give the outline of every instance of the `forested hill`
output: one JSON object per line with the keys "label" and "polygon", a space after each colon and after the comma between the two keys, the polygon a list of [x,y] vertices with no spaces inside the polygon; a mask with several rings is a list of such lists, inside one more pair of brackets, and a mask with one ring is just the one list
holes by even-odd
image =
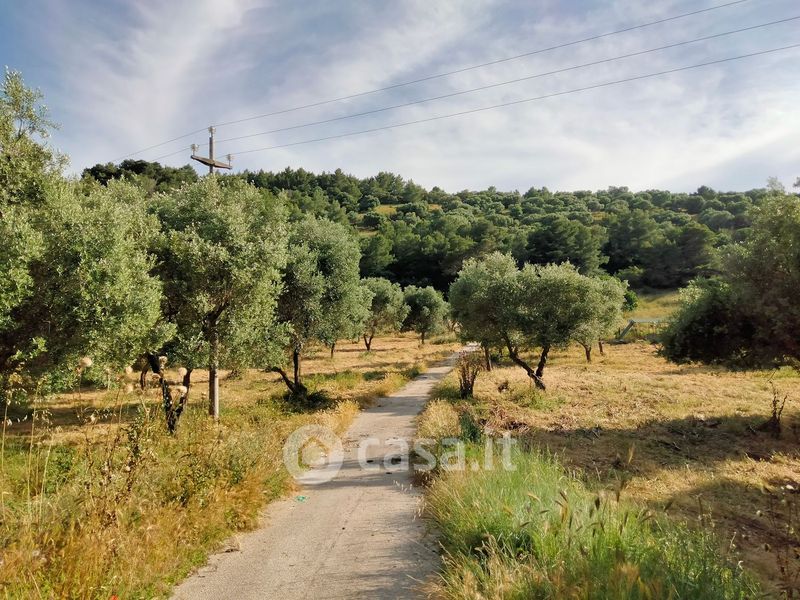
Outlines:
{"label": "forested hill", "polygon": [[[743,238],[750,223],[749,210],[768,194],[767,189],[723,193],[704,186],[691,194],[654,190],[633,193],[624,186],[601,191],[554,192],[544,188],[505,192],[493,188],[450,194],[436,187],[428,190],[401,176],[385,172],[363,180],[340,171],[318,174],[288,168],[280,172],[250,171],[224,176],[242,178],[275,194],[286,191],[293,213],[308,212],[356,227],[361,234],[363,276],[383,276],[403,284],[430,284],[445,291],[466,258],[495,250],[511,253],[519,262],[544,263],[570,261],[586,273],[602,269],[628,280],[632,286],[677,287],[696,276],[713,272],[720,248]],[[118,165],[97,165],[83,173],[103,183],[112,178],[130,176],[157,192],[197,178],[191,167],[173,168],[143,161],[126,161]]]}

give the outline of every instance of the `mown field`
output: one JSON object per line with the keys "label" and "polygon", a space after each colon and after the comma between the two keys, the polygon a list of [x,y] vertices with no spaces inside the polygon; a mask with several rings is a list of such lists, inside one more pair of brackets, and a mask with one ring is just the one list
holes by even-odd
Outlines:
{"label": "mown field", "polygon": [[[669,364],[657,354],[657,346],[643,341],[617,345],[607,344],[604,356],[595,351],[592,362],[587,364],[582,348],[576,347],[554,353],[545,373],[547,393],[536,392],[522,370],[504,362],[490,373],[480,373],[472,401],[460,401],[455,374],[451,374],[438,390],[438,397],[455,406],[462,416],[460,430],[463,435],[464,419],[491,433],[511,432],[525,449],[551,455],[589,491],[625,501],[703,531],[712,531],[721,554],[751,573],[772,594],[783,588],[797,591],[800,581],[797,494],[800,489],[800,454],[798,450],[800,415],[797,392],[800,387],[800,375],[794,370],[736,372],[714,367]],[[773,393],[781,400],[788,396],[782,419],[782,432],[779,438],[758,428],[771,416]],[[646,300],[638,312],[661,317],[674,300],[669,295]],[[454,420],[439,406],[422,422]],[[527,491],[538,497],[535,481]]]}
{"label": "mown field", "polygon": [[1,595],[10,598],[100,598],[165,597],[176,583],[234,532],[254,527],[262,506],[293,487],[280,458],[283,441],[296,427],[309,423],[323,423],[340,432],[348,426],[360,407],[396,389],[431,363],[452,352],[457,345],[442,338],[422,347],[412,334],[375,339],[371,352],[365,354],[363,344],[339,343],[333,359],[326,348],[315,349],[303,365],[311,391],[325,391],[331,403],[315,411],[295,409],[283,399],[285,388],[276,374],[250,370],[238,379],[222,378],[222,414],[218,425],[206,416],[204,387],[208,373],[194,372],[190,405],[175,436],[167,435],[157,389],[125,393],[125,383],[138,381],[138,373],[112,377],[112,389],[84,389],[22,407],[12,406],[6,416],[0,456],[0,545],[3,549],[0,570]]}

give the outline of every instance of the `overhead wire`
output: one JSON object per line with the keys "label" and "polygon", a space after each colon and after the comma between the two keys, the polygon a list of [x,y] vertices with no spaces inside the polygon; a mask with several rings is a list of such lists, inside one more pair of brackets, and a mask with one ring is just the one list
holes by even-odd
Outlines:
{"label": "overhead wire", "polygon": [[800,48],[800,43],[779,47],[675,68],[591,85],[538,96],[511,101],[447,114],[356,131],[294,142],[232,152],[235,156],[290,147],[344,138],[451,118],[553,98],[581,92],[618,85],[626,83],[695,69],[769,54],[793,49]]}
{"label": "overhead wire", "polygon": [[[251,116],[217,123],[212,126],[221,127],[320,106],[412,85],[514,60],[609,37],[709,12],[739,5],[751,0],[733,0],[725,3],[663,18],[559,44],[534,50],[511,56],[493,60],[415,79],[338,97],[314,102]],[[206,131],[206,127],[143,148],[114,159],[114,162],[146,152]],[[159,158],[171,156],[178,152],[174,152]]]}
{"label": "overhead wire", "polygon": [[708,12],[741,4],[750,0],[734,0],[727,3],[676,15],[641,24],[587,37],[577,40],[529,51],[523,53],[486,62],[390,85],[320,101],[219,123],[215,125],[220,127],[268,117],[320,106],[367,95],[429,81],[481,68],[515,60],[604,38]]}
{"label": "overhead wire", "polygon": [[[215,140],[215,144],[218,144],[320,125],[389,111],[420,104],[500,87],[575,70],[609,63],[620,60],[639,56],[744,32],[793,21],[800,20],[800,15],[778,20],[674,43],[639,51],[526,76],[467,89],[392,105],[315,121],[248,134]],[[208,146],[207,142],[199,145],[199,147]]]}

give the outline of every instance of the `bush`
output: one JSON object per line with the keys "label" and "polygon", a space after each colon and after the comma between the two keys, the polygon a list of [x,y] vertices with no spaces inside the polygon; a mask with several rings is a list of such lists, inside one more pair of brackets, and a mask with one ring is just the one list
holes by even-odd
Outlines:
{"label": "bush", "polygon": [[457,357],[456,367],[458,375],[460,396],[462,398],[472,397],[475,381],[479,373],[483,368],[482,358],[479,353],[471,351],[461,351]]}
{"label": "bush", "polygon": [[718,279],[694,281],[682,294],[681,305],[670,324],[662,334],[662,355],[675,362],[700,361],[710,363],[728,363],[749,364],[755,360],[752,338],[754,327],[747,315],[739,308],[729,285]]}

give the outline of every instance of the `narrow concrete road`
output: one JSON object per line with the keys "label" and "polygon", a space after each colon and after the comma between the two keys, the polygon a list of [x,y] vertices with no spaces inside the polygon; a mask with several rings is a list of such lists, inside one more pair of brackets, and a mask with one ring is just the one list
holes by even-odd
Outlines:
{"label": "narrow concrete road", "polygon": [[[275,502],[267,508],[263,527],[238,538],[238,550],[212,556],[209,563],[175,589],[174,598],[184,600],[211,599],[336,599],[349,598],[394,599],[422,597],[419,584],[434,573],[439,563],[436,541],[419,516],[421,495],[411,484],[410,471],[383,458],[398,451],[397,439],[411,441],[414,435],[414,417],[422,410],[434,384],[452,369],[454,356],[409,383],[399,391],[377,402],[376,406],[361,412],[345,435],[343,465],[337,476],[326,483],[304,486],[289,498]],[[365,449],[368,471],[359,467],[358,443],[367,438],[375,438]],[[313,469],[306,480],[315,480]]]}

